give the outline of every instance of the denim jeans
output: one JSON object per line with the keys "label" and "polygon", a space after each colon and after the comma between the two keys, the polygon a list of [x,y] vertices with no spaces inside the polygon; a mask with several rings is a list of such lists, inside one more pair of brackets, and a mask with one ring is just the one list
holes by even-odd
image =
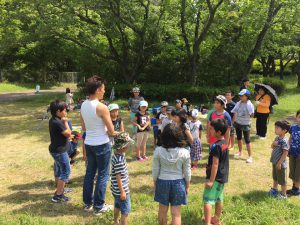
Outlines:
{"label": "denim jeans", "polygon": [[69,178],[71,171],[70,163],[68,154],[67,152],[61,153],[51,153],[50,151],[50,153],[54,160],[54,176],[58,178],[60,180],[67,182]]}
{"label": "denim jeans", "polygon": [[[86,205],[94,204],[94,208],[100,209],[104,206],[107,183],[109,179],[109,173],[111,157],[111,146],[109,142],[105,144],[96,146],[85,145],[86,150],[87,162],[86,175],[85,173],[83,188],[83,200]],[[97,179],[94,192],[93,196],[94,183],[94,179],[97,171]]]}

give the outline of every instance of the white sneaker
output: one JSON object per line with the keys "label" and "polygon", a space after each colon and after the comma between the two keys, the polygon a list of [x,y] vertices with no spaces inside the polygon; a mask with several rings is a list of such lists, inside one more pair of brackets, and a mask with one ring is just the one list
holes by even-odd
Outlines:
{"label": "white sneaker", "polygon": [[265,137],[259,137],[260,140],[265,140],[267,138]]}
{"label": "white sneaker", "polygon": [[94,215],[95,215],[97,216],[102,214],[113,210],[113,206],[112,205],[104,204],[104,206],[100,209],[94,208]]}
{"label": "white sneaker", "polygon": [[246,163],[252,163],[253,161],[252,157],[249,157],[246,161]]}
{"label": "white sneaker", "polygon": [[239,153],[235,153],[234,156],[238,158],[241,158],[242,154],[241,152],[237,152]]}

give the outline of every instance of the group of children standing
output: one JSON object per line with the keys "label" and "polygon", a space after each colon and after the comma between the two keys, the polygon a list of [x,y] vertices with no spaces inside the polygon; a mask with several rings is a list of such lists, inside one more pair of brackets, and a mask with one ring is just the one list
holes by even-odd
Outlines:
{"label": "group of children standing", "polygon": [[[159,224],[167,224],[167,212],[170,204],[172,215],[172,225],[181,224],[180,205],[187,205],[187,197],[191,176],[191,169],[197,169],[199,161],[202,157],[202,147],[201,140],[203,127],[199,119],[199,113],[197,109],[190,109],[187,100],[176,100],[176,107],[171,106],[165,101],[161,102],[160,112],[151,119],[148,110],[148,102],[138,95],[140,91],[137,87],[133,89],[134,96],[130,99],[129,104],[131,111],[131,121],[135,135],[136,145],[136,160],[142,162],[149,159],[145,152],[151,124],[155,130],[154,135],[156,148],[153,160],[153,175],[155,190],[155,201],[159,202]],[[214,100],[214,110],[208,113],[207,134],[207,140],[210,146],[208,162],[206,168],[206,176],[207,180],[203,196],[204,206],[204,224],[219,224],[223,206],[223,196],[224,184],[228,182],[229,170],[229,148],[233,148],[236,134],[238,142],[238,150],[236,157],[242,157],[243,137],[248,153],[247,163],[253,163],[250,137],[251,119],[254,114],[254,107],[250,100],[250,90],[242,89],[239,93],[240,100],[236,103],[233,102],[234,93],[230,90],[223,95],[216,96]],[[275,132],[277,136],[271,146],[272,150],[271,159],[272,164],[273,186],[269,194],[275,197],[286,198],[287,194],[300,196],[300,109],[296,115],[297,124],[292,126],[286,121],[276,121],[275,126]],[[125,130],[123,120],[118,116],[119,108],[118,104],[110,104],[108,108],[115,131],[120,132],[110,140],[115,150],[111,162],[111,189],[115,200],[114,207],[114,224],[127,224],[129,214],[131,209],[128,171],[125,154],[128,147],[133,141]],[[53,116],[49,123],[51,139],[50,152],[55,160],[56,152],[62,153],[67,149],[56,148],[60,143],[71,137],[70,127],[66,121],[66,110],[61,102],[52,103],[51,112]],[[56,175],[62,183],[58,185],[54,199],[59,201],[64,192],[64,185],[68,178],[70,170],[63,171]],[[290,177],[293,182],[292,190],[287,190],[286,170],[287,166],[286,156],[289,156]],[[214,217],[212,215],[212,205],[216,205]],[[291,135],[289,141],[285,136],[289,131]],[[278,191],[278,185],[281,185],[281,192]]]}

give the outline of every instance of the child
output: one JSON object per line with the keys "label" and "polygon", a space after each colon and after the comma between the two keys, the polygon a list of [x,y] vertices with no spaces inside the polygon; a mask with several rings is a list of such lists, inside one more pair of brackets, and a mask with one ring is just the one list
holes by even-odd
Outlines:
{"label": "child", "polygon": [[189,127],[190,127],[190,131],[193,137],[193,143],[191,146],[191,163],[192,169],[197,169],[198,167],[198,161],[201,160],[202,156],[202,149],[201,140],[202,130],[203,130],[201,122],[197,119],[199,114],[198,110],[197,109],[193,109],[189,114],[190,120],[188,123]]}
{"label": "child", "polygon": [[[275,133],[277,136],[271,146],[272,150],[271,158],[270,160],[272,164],[273,187],[269,192],[269,196],[270,195],[274,197],[278,197],[282,199],[286,199],[287,180],[286,176],[287,172],[287,163],[286,159],[289,151],[289,146],[287,137],[285,137],[286,133],[288,132],[290,128],[290,123],[285,120],[281,120],[283,121],[277,121],[275,124]],[[281,193],[278,192],[278,184],[281,185]]]}
{"label": "child", "polygon": [[158,127],[157,144],[159,146],[161,146],[161,142],[160,138],[162,131],[162,124],[164,119],[168,118],[167,112],[168,102],[166,101],[162,101],[161,104],[160,112],[157,114],[156,119]]}
{"label": "child", "polygon": [[123,132],[125,131],[123,122],[122,118],[121,118],[117,115],[119,115],[119,108],[118,104],[111,104],[107,106],[109,107],[108,108],[110,112],[110,116],[112,120],[112,122],[114,126],[115,131],[119,132]]}
{"label": "child", "polygon": [[[206,182],[203,197],[204,205],[204,209],[205,225],[216,224],[220,224],[220,218],[222,213],[223,205],[223,196],[224,184],[228,182],[229,168],[229,159],[228,146],[225,140],[224,141],[224,136],[228,129],[227,122],[223,119],[217,119],[211,121],[211,135],[216,138],[216,142],[211,146],[209,154],[208,163],[206,169],[206,179],[210,179]],[[212,217],[212,205],[215,205],[215,215],[216,216]]]}
{"label": "child", "polygon": [[[150,129],[150,117],[148,111],[147,113],[148,103],[147,101],[141,101],[139,105],[139,110],[136,114],[132,122],[133,125],[137,126],[137,130],[136,139],[137,137],[136,146],[136,160],[140,162],[144,162],[142,161],[149,159],[146,155],[146,144],[147,142]],[[142,147],[142,157],[140,154],[140,150]]]}
{"label": "child", "polygon": [[208,115],[207,134],[207,138],[208,142],[210,145],[211,146],[216,142],[216,138],[211,134],[210,129],[210,125],[211,121],[220,118],[225,119],[226,123],[227,123],[228,129],[225,135],[224,136],[228,144],[229,142],[230,132],[232,124],[232,120],[231,117],[228,112],[225,111],[226,106],[227,102],[226,98],[222,95],[219,95],[215,97],[214,104],[214,111],[210,114]]}
{"label": "child", "polygon": [[175,104],[176,111],[180,111],[182,108],[182,101],[180,99],[176,99]]}
{"label": "child", "polygon": [[169,206],[172,216],[172,224],[177,225],[181,224],[181,205],[187,205],[187,196],[189,191],[191,176],[190,154],[186,148],[185,136],[180,127],[175,124],[168,124],[164,129],[162,135],[162,146],[155,148],[152,170],[153,182],[154,180],[155,195],[154,200],[159,203],[158,219],[158,223],[164,225],[168,224],[167,217]]}
{"label": "child", "polygon": [[232,111],[233,114],[234,112],[234,119],[233,119],[237,137],[238,143],[239,152],[235,154],[239,159],[242,155],[242,144],[243,146],[242,138],[242,134],[244,137],[249,157],[246,161],[246,163],[251,163],[253,162],[252,155],[252,148],[250,138],[251,121],[251,117],[253,117],[254,113],[254,107],[250,100],[249,99],[251,94],[249,90],[243,89],[243,90],[239,92],[240,100],[236,105]]}
{"label": "child", "polygon": [[190,131],[190,128],[187,123],[187,114],[185,110],[183,109],[179,111],[172,111],[173,120],[181,129],[184,133],[186,138],[186,142],[187,144],[186,148],[190,151],[190,147],[193,143],[193,137]]}
{"label": "child", "polygon": [[187,112],[191,111],[190,110],[190,106],[191,106],[188,101],[187,98],[182,98],[181,103],[182,101],[182,108]]}
{"label": "child", "polygon": [[[234,96],[234,93],[230,90],[226,92],[225,95],[227,102],[225,110],[228,112],[231,117],[232,121],[234,114],[230,111],[232,111],[236,104],[233,100]],[[233,126],[232,125],[230,133],[229,148],[230,149],[234,148],[235,138],[235,130]]]}
{"label": "child", "polygon": [[[114,199],[114,225],[128,225],[128,214],[130,213],[131,207],[130,199],[129,182],[128,170],[125,156],[125,152],[127,151],[129,144],[134,141],[129,137],[129,134],[125,132],[120,132],[114,139],[114,143],[115,141],[114,147],[115,151],[112,157],[111,180],[111,189]],[[119,220],[120,213],[121,211],[121,220]]]}
{"label": "child", "polygon": [[151,121],[151,125],[153,128],[153,134],[154,146],[156,146],[157,145],[158,137],[159,134],[158,133],[159,131],[157,121],[157,114],[159,114],[155,111],[153,111],[153,116],[150,121]]}
{"label": "child", "polygon": [[72,136],[70,127],[69,129],[67,114],[67,105],[63,101],[57,100],[50,104],[50,109],[52,117],[49,121],[49,126],[50,138],[51,142],[49,146],[49,151],[55,162],[54,170],[57,186],[55,193],[52,199],[52,202],[66,202],[70,200],[70,198],[64,195],[64,191],[65,185],[69,178],[70,174],[70,163],[68,153],[67,153],[70,146],[69,142],[69,138]]}
{"label": "child", "polygon": [[289,141],[290,145],[289,160],[289,167],[290,171],[289,178],[291,178],[293,182],[293,187],[292,189],[287,191],[287,194],[290,195],[296,196],[300,196],[300,110],[298,110],[296,114],[296,121],[297,123],[291,126],[290,133],[290,137]]}
{"label": "child", "polygon": [[173,119],[172,112],[175,111],[175,107],[171,106],[168,106],[166,110],[166,113],[167,117],[162,120],[161,131],[162,132],[163,132],[164,128],[169,124],[173,122]]}
{"label": "child", "polygon": [[250,85],[250,80],[247,78],[246,78],[242,80],[243,85],[241,86],[240,91],[244,89],[248,89],[248,88]]}
{"label": "child", "polygon": [[71,92],[70,88],[66,88],[66,101],[67,109],[69,110],[73,110],[74,105],[73,94]]}
{"label": "child", "polygon": [[82,138],[79,132],[77,131],[72,131],[72,139],[70,143],[70,151],[68,151],[68,154],[70,158],[70,164],[74,164],[75,162],[75,158],[80,154],[80,150],[78,148],[78,140],[81,140]]}

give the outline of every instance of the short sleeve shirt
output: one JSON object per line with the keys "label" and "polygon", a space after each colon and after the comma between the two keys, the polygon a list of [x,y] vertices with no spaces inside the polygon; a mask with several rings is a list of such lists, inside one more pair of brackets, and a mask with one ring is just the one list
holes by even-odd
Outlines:
{"label": "short sleeve shirt", "polygon": [[[143,113],[142,115],[139,111],[136,113],[137,123],[138,124],[142,127],[144,127],[146,125],[147,121],[150,121],[150,116],[148,112],[145,112],[144,116]],[[137,132],[139,132],[150,131],[150,127],[148,125],[146,129],[142,131],[138,129],[137,128]]]}
{"label": "short sleeve shirt", "polygon": [[139,109],[138,110],[140,102],[141,101],[145,100],[144,99],[143,97],[139,96],[136,98],[129,98],[128,103],[128,104],[130,108],[131,112],[136,113],[137,113]]}
{"label": "short sleeve shirt", "polygon": [[236,103],[232,101],[232,102],[226,104],[226,109],[225,109],[229,114],[231,117],[232,119],[234,114],[230,111],[232,111],[236,104]]}
{"label": "short sleeve shirt", "polygon": [[224,140],[218,140],[210,149],[208,161],[208,163],[206,167],[206,179],[210,179],[213,162],[213,157],[217,157],[219,159],[219,163],[215,180],[223,184],[228,182],[229,170],[229,159],[228,146]]}
{"label": "short sleeve shirt", "polygon": [[300,156],[300,126],[297,125],[297,124],[293,124],[295,125],[292,125],[289,132],[290,132],[291,138],[290,151],[290,155],[296,157]]}
{"label": "short sleeve shirt", "polygon": [[201,123],[198,119],[196,122],[189,121],[188,124],[192,135],[194,140],[198,140],[199,138],[199,134],[201,130],[202,132],[203,128]]}
{"label": "short sleeve shirt", "polygon": [[118,196],[121,194],[117,181],[116,176],[120,174],[122,185],[126,194],[130,193],[129,192],[129,178],[127,165],[126,161],[125,154],[120,155],[118,154],[114,154],[112,158],[111,165],[111,190],[113,194]]}
{"label": "short sleeve shirt", "polygon": [[161,130],[162,130],[162,124],[164,119],[168,118],[168,116],[167,115],[162,113],[161,111],[156,117],[156,119],[160,120],[161,122],[162,123],[158,125],[158,129]]}
{"label": "short sleeve shirt", "polygon": [[[256,101],[258,101],[258,100],[262,103],[271,103],[271,99],[269,95],[263,95],[265,96],[257,95],[256,97]],[[258,113],[262,113],[266,114],[270,113],[270,111],[269,107],[265,107],[259,104],[257,107],[257,111]]]}
{"label": "short sleeve shirt", "polygon": [[[231,117],[228,112],[224,111],[226,112],[220,114],[216,111],[214,111],[210,116],[208,120],[209,120],[209,123],[213,120],[221,118],[219,119],[225,119],[226,122],[229,128],[230,127],[232,126],[232,121]],[[212,144],[214,144],[215,143],[217,139],[211,135],[210,136],[209,143]]]}
{"label": "short sleeve shirt", "polygon": [[66,130],[66,128],[63,122],[57,117],[52,117],[49,121],[49,126],[50,140],[51,142],[49,146],[49,151],[52,153],[63,153],[68,151],[70,146],[69,145],[68,138],[63,135],[62,132]]}
{"label": "short sleeve shirt", "polygon": [[[278,161],[279,161],[281,157],[284,152],[289,150],[289,146],[288,139],[285,137],[281,139],[277,136],[274,140],[278,142],[278,145],[275,147],[274,147],[272,152],[270,162],[271,160],[272,164],[276,165]],[[287,163],[286,158],[282,163],[282,168],[287,168]]]}
{"label": "short sleeve shirt", "polygon": [[252,113],[248,111],[248,108],[247,103],[240,102],[239,105],[232,110],[233,113],[236,113],[236,123],[240,124],[241,125],[250,125],[251,121],[251,115]]}

